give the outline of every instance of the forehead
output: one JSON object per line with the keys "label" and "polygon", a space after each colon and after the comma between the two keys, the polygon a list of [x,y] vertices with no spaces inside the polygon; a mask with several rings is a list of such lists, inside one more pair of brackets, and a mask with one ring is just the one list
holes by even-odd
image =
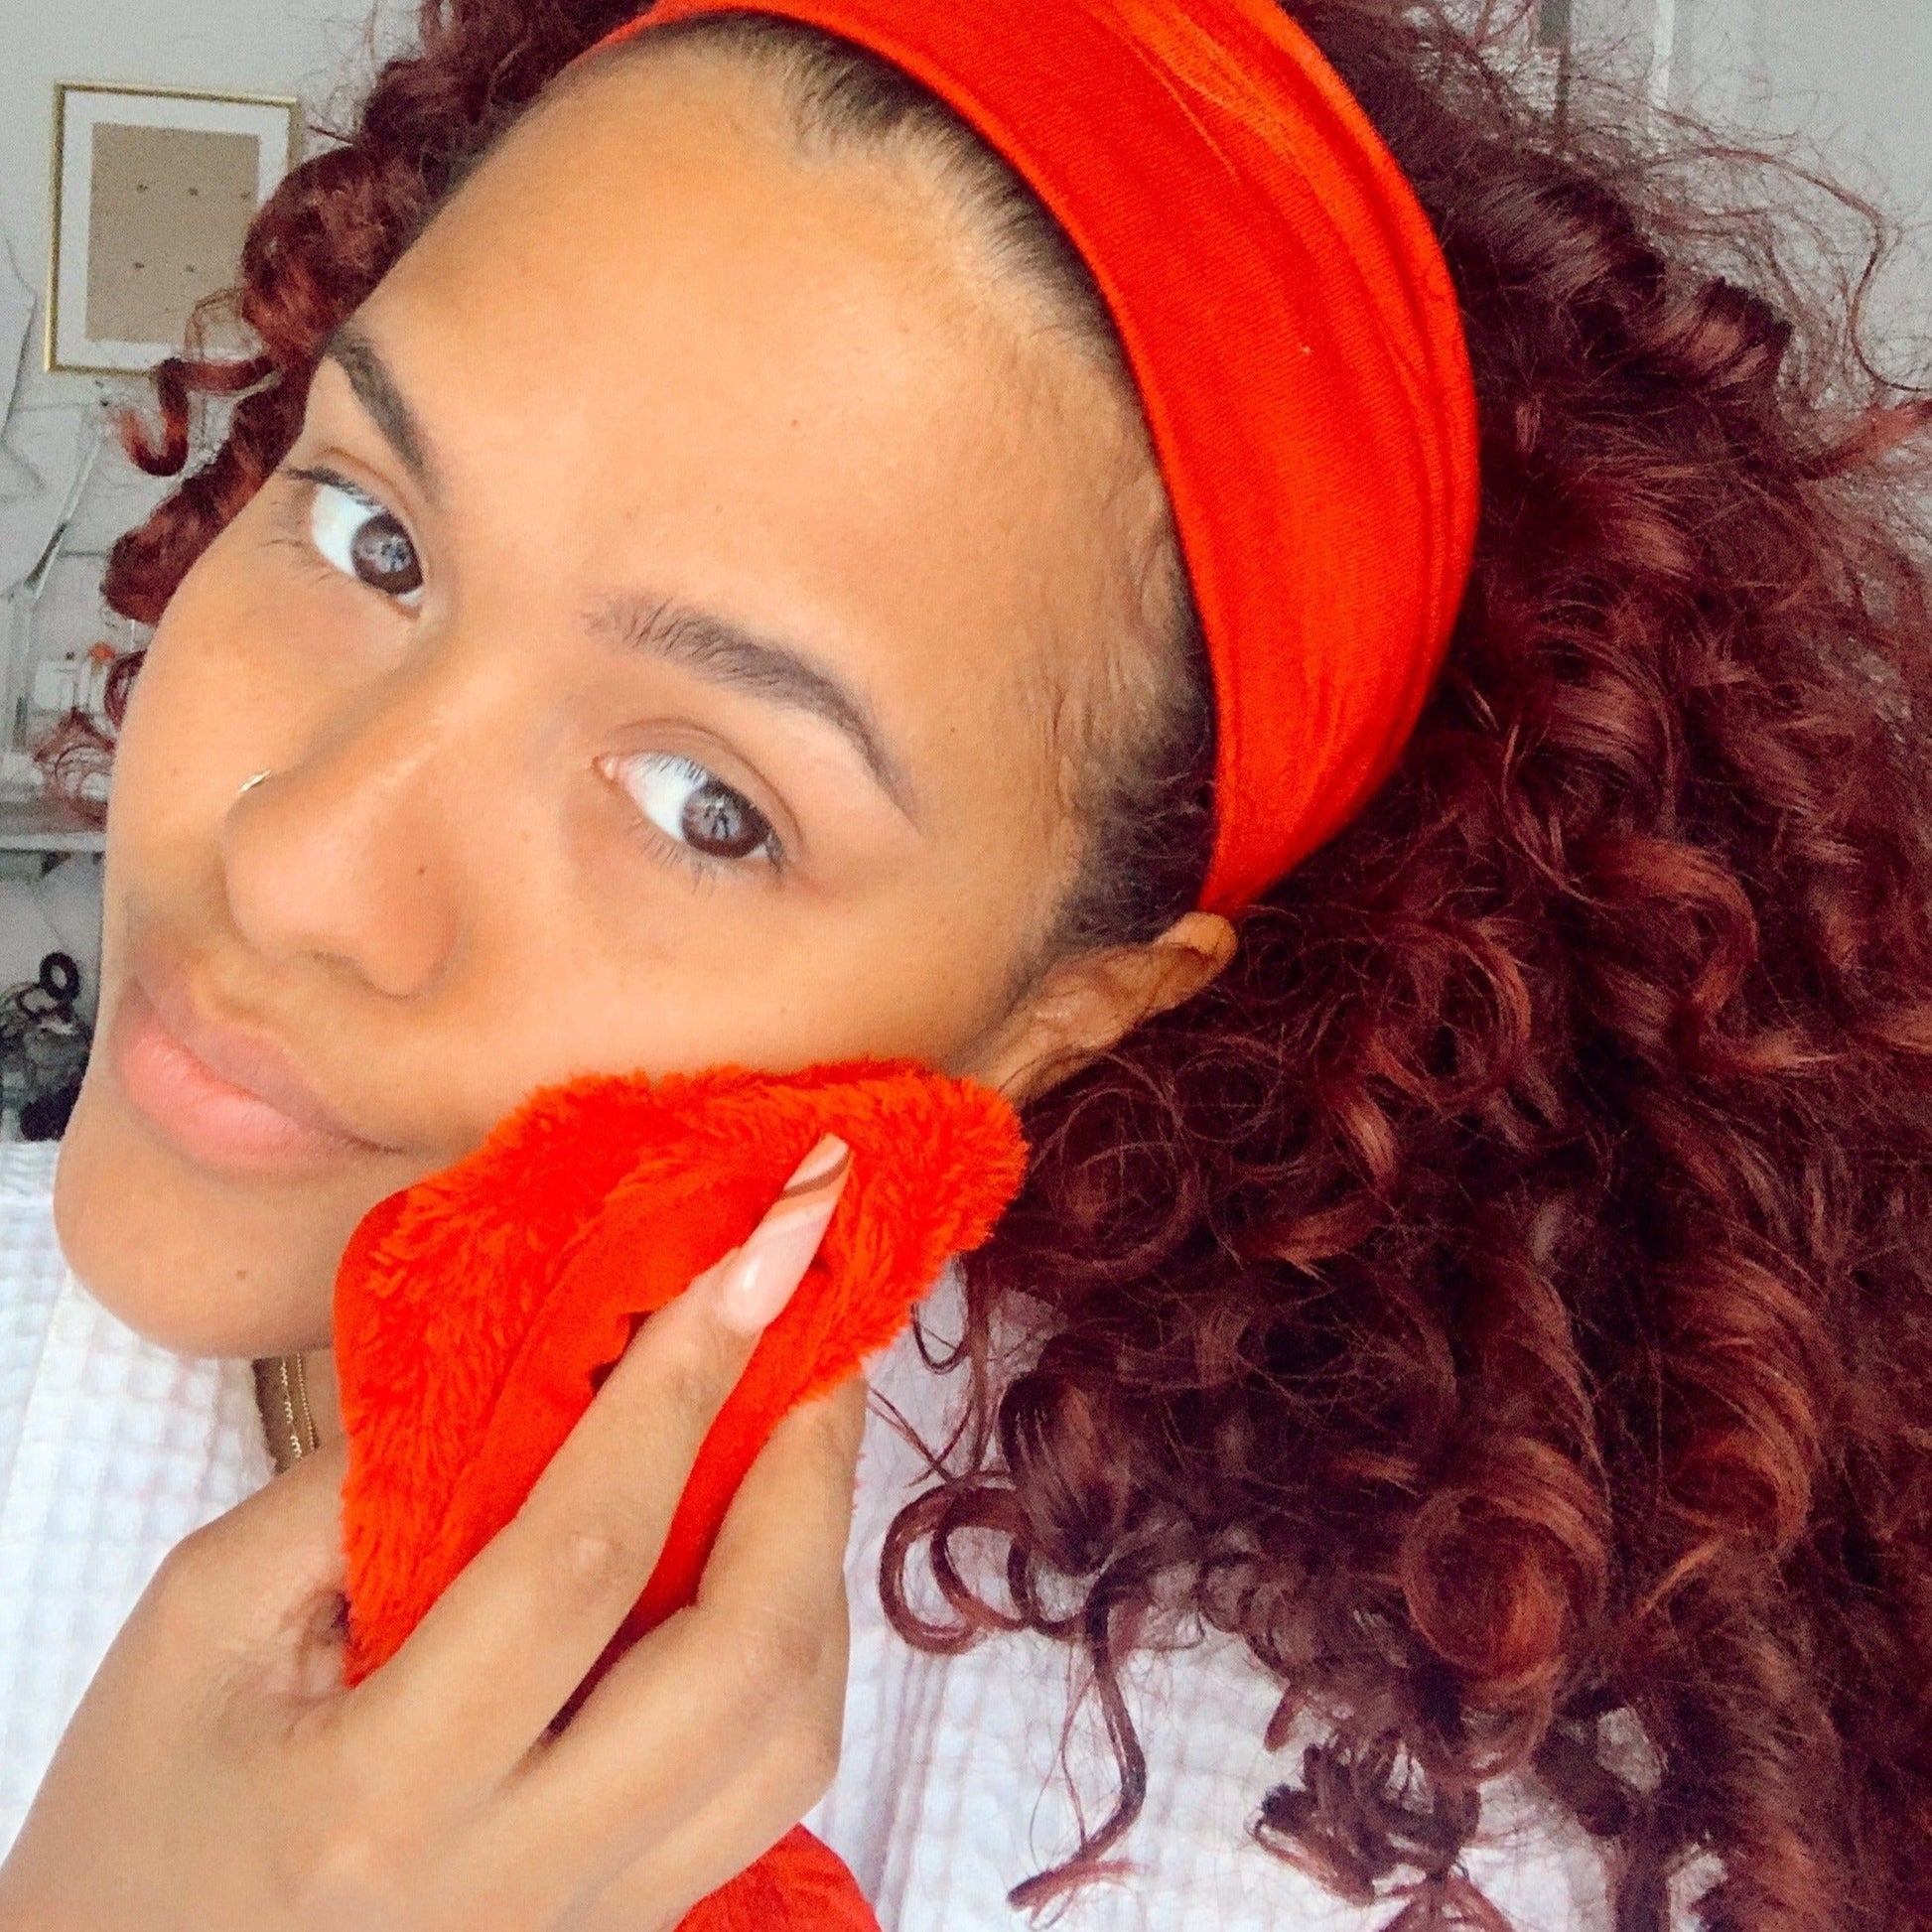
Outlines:
{"label": "forehead", "polygon": [[689,50],[612,61],[541,107],[487,160],[365,308],[443,462],[516,542],[539,520],[557,579],[587,591],[647,574],[755,625],[810,630],[851,663],[903,733],[932,747],[977,724],[1005,730],[1011,766],[1030,731],[1050,759],[1050,720],[1114,644],[1130,599],[1128,481],[1147,467],[1131,402],[1067,332],[1041,328],[1038,298],[994,276],[931,181],[905,157],[804,155],[773,83]]}

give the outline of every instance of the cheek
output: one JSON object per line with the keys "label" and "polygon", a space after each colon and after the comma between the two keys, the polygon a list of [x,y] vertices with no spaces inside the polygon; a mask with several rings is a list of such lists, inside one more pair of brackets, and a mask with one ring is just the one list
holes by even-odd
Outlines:
{"label": "cheek", "polygon": [[235,610],[222,586],[229,576],[216,549],[201,560],[168,607],[135,682],[114,766],[114,801],[108,825],[108,874],[125,882],[128,855],[192,837],[209,837],[220,820],[220,795],[258,766],[248,763],[259,732],[235,647]]}
{"label": "cheek", "polygon": [[313,667],[330,662],[318,600],[262,538],[263,505],[247,507],[195,564],[165,611],[134,684],[117,753],[106,847],[103,994],[112,995],[122,909],[127,900],[162,893],[195,900],[217,892],[222,823],[243,781],[260,770],[287,768],[313,740],[338,692]]}
{"label": "cheek", "polygon": [[141,828],[205,814],[207,803],[288,749],[291,733],[315,702],[317,680],[291,678],[288,670],[302,657],[303,599],[290,596],[285,578],[265,566],[248,520],[238,520],[201,557],[168,606],[135,684],[116,768],[115,801],[134,793],[139,806],[116,814]]}
{"label": "cheek", "polygon": [[155,876],[173,877],[205,863],[214,850],[224,802],[250,770],[252,721],[221,697],[239,683],[233,672],[232,620],[222,585],[234,575],[218,539],[186,578],[161,619],[134,683],[116,752],[105,864],[102,982],[104,1023],[112,1009],[121,965],[121,939],[128,897],[142,895]]}
{"label": "cheek", "polygon": [[97,1085],[86,1086],[62,1146],[56,1190],[56,1222],[63,1252],[78,1278],[113,1314],[149,1339],[186,1354],[238,1357],[324,1346],[329,1338],[335,1263],[356,1222],[382,1195],[418,1176],[405,1173],[350,1188],[262,1191],[227,1187],[186,1173],[160,1154]]}
{"label": "cheek", "polygon": [[[126,976],[125,938],[131,905],[165,905],[175,918],[206,934],[225,930],[220,854],[225,816],[243,779],[281,758],[313,729],[313,697],[275,669],[291,642],[290,597],[276,591],[235,525],[201,558],[168,606],[135,683],[116,755],[104,887],[100,1039],[107,1041]],[[55,1202],[62,1247],[76,1273],[114,1313],[151,1338],[186,1352],[239,1355],[313,1345],[327,1336],[334,1257],[360,1214],[407,1173],[338,1189],[286,1190],[278,1197],[186,1173],[130,1118],[106,1070],[104,1045],[92,1066],[62,1148]]]}

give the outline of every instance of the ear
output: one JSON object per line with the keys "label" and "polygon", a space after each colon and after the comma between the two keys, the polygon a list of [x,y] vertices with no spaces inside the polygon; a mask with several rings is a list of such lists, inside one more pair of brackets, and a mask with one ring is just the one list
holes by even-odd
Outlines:
{"label": "ear", "polygon": [[970,1071],[1020,1105],[1050,1089],[1105,1052],[1137,1025],[1189,999],[1216,978],[1233,957],[1237,939],[1229,921],[1217,914],[1188,912],[1151,943],[1089,952],[1055,963],[984,1043]]}

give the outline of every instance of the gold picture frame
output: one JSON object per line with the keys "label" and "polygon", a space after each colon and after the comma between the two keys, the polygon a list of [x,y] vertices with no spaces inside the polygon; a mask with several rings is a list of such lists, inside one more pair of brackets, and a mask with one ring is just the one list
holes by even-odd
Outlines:
{"label": "gold picture frame", "polygon": [[195,303],[231,285],[246,222],[301,156],[302,115],[296,98],[100,81],[56,83],[52,126],[50,240],[43,363],[48,372],[138,375],[181,347],[181,331]]}

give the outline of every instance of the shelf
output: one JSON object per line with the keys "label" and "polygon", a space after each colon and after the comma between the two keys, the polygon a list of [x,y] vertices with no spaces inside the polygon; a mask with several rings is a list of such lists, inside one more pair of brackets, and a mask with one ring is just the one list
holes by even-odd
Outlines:
{"label": "shelf", "polygon": [[105,832],[60,802],[44,798],[0,797],[0,852],[99,853],[104,850]]}

